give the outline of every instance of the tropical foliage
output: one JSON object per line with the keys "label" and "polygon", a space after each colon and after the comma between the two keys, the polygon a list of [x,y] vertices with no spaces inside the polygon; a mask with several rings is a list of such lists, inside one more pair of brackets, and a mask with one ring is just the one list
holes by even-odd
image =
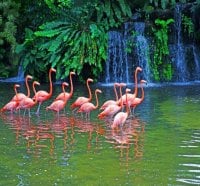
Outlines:
{"label": "tropical foliage", "polygon": [[60,12],[55,20],[42,24],[36,32],[32,32],[28,30],[24,43],[18,47],[18,52],[23,52],[24,54],[22,60],[25,69],[33,69],[29,67],[37,66],[39,71],[44,65],[45,67],[52,66],[56,66],[57,70],[57,78],[64,78],[68,75],[70,70],[74,70],[80,75],[84,67],[89,67],[89,70],[94,78],[98,76],[102,70],[102,63],[106,60],[107,50],[107,31],[111,28],[120,26],[123,22],[125,17],[131,17],[131,10],[125,0],[121,0],[116,3],[110,0],[99,2],[97,1],[87,3],[80,7],[81,6],[70,8],[71,4],[70,1],[63,10],[64,5],[61,7],[56,7],[54,3],[47,1],[50,8],[55,12]]}
{"label": "tropical foliage", "polygon": [[153,63],[151,64],[155,80],[171,80],[172,76],[172,67],[170,62],[167,58],[168,54],[169,56],[168,39],[168,28],[169,24],[173,23],[175,21],[172,19],[164,20],[156,19],[155,22],[156,27],[152,30],[154,30],[155,39],[154,52],[154,56]]}
{"label": "tropical foliage", "polygon": [[[183,0],[176,1],[174,0],[107,0],[42,0],[33,1],[13,0],[3,0],[0,4],[0,67],[4,70],[0,70],[0,76],[6,77],[11,76],[19,64],[23,65],[25,71],[39,78],[46,74],[50,66],[56,66],[58,79],[67,77],[70,70],[76,71],[83,80],[84,76],[92,76],[97,79],[101,73],[107,57],[107,37],[109,31],[115,29],[121,30],[124,22],[129,21],[134,21],[136,17],[147,22],[148,26],[153,27],[153,32],[150,33],[154,42],[153,51],[153,59],[151,63],[151,68],[155,80],[161,81],[170,80],[173,73],[171,62],[168,57],[168,35],[169,37],[168,26],[173,22],[171,17],[163,17],[159,15],[160,11],[166,12],[178,2],[187,3]],[[199,42],[200,40],[199,27],[200,29],[199,20],[200,0],[191,0],[191,11],[193,11],[197,21],[193,23],[193,17],[189,14],[184,14],[182,18],[182,26],[186,34]],[[132,44],[132,43],[126,48],[131,50]],[[12,71],[8,70],[11,66]]]}
{"label": "tropical foliage", "polygon": [[13,71],[17,71],[16,70],[18,64],[15,54],[14,56],[14,52],[16,45],[16,34],[17,30],[16,21],[18,17],[19,4],[16,3],[11,0],[6,0],[8,1],[1,1],[0,4],[0,75],[4,77],[8,77],[8,76],[13,74]]}

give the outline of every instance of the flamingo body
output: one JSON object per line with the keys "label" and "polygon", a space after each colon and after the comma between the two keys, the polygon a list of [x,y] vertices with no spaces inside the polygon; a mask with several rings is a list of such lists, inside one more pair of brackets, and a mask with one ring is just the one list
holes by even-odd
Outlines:
{"label": "flamingo body", "polygon": [[60,110],[64,109],[65,106],[67,102],[67,99],[65,97],[65,91],[64,87],[69,85],[67,84],[69,83],[63,82],[62,84],[64,96],[62,100],[55,100],[51,103],[52,104],[47,107],[46,106],[46,110],[51,110],[58,113],[59,115]]}
{"label": "flamingo body", "polygon": [[49,92],[42,90],[38,91],[33,98],[34,100],[37,96],[37,100],[39,104],[38,107],[36,114],[39,114],[41,104],[45,101],[49,99],[50,99],[50,98],[52,95],[53,88],[52,83],[51,74],[52,72],[56,72],[57,71],[53,68],[50,68],[49,73],[49,80],[50,88]]}
{"label": "flamingo body", "polygon": [[25,79],[25,82],[27,90],[27,95],[26,95],[23,93],[17,93],[17,95],[15,95],[12,99],[12,101],[14,101],[18,100],[19,101],[19,105],[20,103],[25,97],[29,97],[30,95],[30,89],[28,84],[28,80],[33,79],[33,77],[29,75],[27,75]]}
{"label": "flamingo body", "polygon": [[98,89],[95,90],[96,101],[96,105],[94,105],[94,104],[90,102],[85,102],[87,103],[82,104],[77,112],[82,112],[86,113],[86,117],[89,118],[90,112],[98,108],[99,103],[98,100],[97,93],[101,93],[102,91]]}
{"label": "flamingo body", "polygon": [[118,83],[114,83],[114,90],[116,98],[116,100],[108,100],[104,102],[100,109],[101,110],[103,110],[108,106],[112,104],[117,105],[118,103],[118,97],[116,87],[119,87],[121,85]]}
{"label": "flamingo body", "polygon": [[67,100],[67,101],[72,97],[73,93],[73,88],[72,75],[76,75],[75,74],[74,72],[70,72],[70,83],[71,89],[69,93],[67,92],[63,92],[58,95],[55,99],[56,100],[63,100],[63,101]]}
{"label": "flamingo body", "polygon": [[144,98],[144,93],[143,84],[147,83],[147,81],[143,80],[140,81],[141,86],[142,96],[141,97],[137,97],[131,102],[130,107],[133,108],[133,112],[134,110],[137,106],[143,102]]}
{"label": "flamingo body", "polygon": [[[121,108],[122,110],[123,104],[122,100],[121,98],[121,103],[119,106],[117,102],[114,104],[108,105],[98,116],[99,119],[104,119],[105,117],[112,118],[116,113],[120,111]],[[125,83],[121,83],[118,85],[120,88],[120,95],[122,98],[122,87],[126,86],[126,85]]]}
{"label": "flamingo body", "polygon": [[134,101],[133,100],[136,98],[138,90],[137,81],[137,76],[138,72],[141,72],[142,70],[142,68],[138,67],[137,67],[135,71],[135,75],[134,73],[135,79],[135,86],[134,93],[128,93],[127,95],[125,94],[121,97],[123,98],[119,98],[123,100],[123,104],[126,104],[126,97],[128,101],[127,103],[128,105],[132,104],[130,103]]}
{"label": "flamingo body", "polygon": [[[24,109],[28,109],[29,115],[30,118],[30,109],[36,105],[37,103],[37,97],[34,98],[36,99],[33,99],[29,97],[26,97],[22,100],[20,108]],[[33,84],[33,90],[36,96],[36,94],[35,85],[40,85],[40,83],[36,81],[34,81]]]}
{"label": "flamingo body", "polygon": [[115,117],[113,123],[111,127],[113,129],[119,126],[119,125],[123,125],[125,122],[128,116],[128,113],[124,112],[119,112]]}
{"label": "flamingo body", "polygon": [[[118,112],[115,116],[112,124],[111,127],[113,129],[117,128],[119,126],[123,126],[126,121],[127,117],[128,119],[129,111],[129,107],[127,102],[128,100],[128,98],[126,97],[126,112]],[[127,88],[126,91],[126,95],[128,94],[129,91],[130,93],[130,89]]]}
{"label": "flamingo body", "polygon": [[5,105],[3,107],[1,110],[1,112],[10,111],[11,111],[12,114],[13,112],[17,107],[19,104],[18,96],[17,89],[18,88],[21,86],[17,84],[15,84],[14,87],[16,99],[14,101],[13,99],[10,101]]}
{"label": "flamingo body", "polygon": [[87,102],[91,101],[92,97],[91,88],[90,90],[89,83],[94,81],[93,80],[93,79],[88,78],[87,81],[87,86],[89,94],[89,97],[85,97],[81,96],[83,97],[78,97],[75,101],[71,106],[71,109],[79,108],[81,105]]}

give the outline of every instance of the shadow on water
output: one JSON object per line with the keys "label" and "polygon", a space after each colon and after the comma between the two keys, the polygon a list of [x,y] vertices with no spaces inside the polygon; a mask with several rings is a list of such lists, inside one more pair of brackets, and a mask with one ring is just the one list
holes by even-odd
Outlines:
{"label": "shadow on water", "polygon": [[[43,184],[50,185],[132,185],[148,185],[150,182],[155,185],[161,185],[200,184],[200,153],[199,149],[200,145],[200,133],[199,129],[200,123],[200,109],[199,105],[200,101],[200,87],[197,83],[187,85],[145,86],[145,100],[135,110],[135,116],[128,119],[123,127],[116,130],[111,129],[112,120],[100,120],[96,117],[100,111],[96,110],[91,113],[91,117],[88,121],[80,114],[73,115],[70,109],[71,104],[79,95],[87,95],[87,91],[84,86],[80,86],[76,87],[73,97],[67,104],[65,110],[61,112],[59,118],[56,114],[45,109],[61,91],[61,87],[57,85],[54,88],[54,92],[53,97],[42,105],[40,116],[36,116],[35,113],[37,106],[31,110],[31,118],[25,116],[21,113],[1,113],[0,117],[1,129],[0,136],[1,142],[0,151],[1,149],[0,159],[3,160],[0,166],[0,185],[39,185]],[[98,87],[103,91],[99,97],[100,106],[106,99],[114,99],[113,86],[100,86],[96,84],[91,87],[93,91]],[[14,85],[5,85],[0,84],[1,92],[0,101],[2,106],[15,94],[11,91]],[[48,85],[39,87],[48,90]],[[132,89],[133,85],[126,85]]]}

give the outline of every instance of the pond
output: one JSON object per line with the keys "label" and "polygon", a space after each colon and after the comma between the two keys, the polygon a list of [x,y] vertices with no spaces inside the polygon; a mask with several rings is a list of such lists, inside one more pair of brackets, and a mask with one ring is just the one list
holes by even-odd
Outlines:
{"label": "pond", "polygon": [[[73,185],[89,186],[100,185],[110,185],[108,186],[128,185],[200,185],[200,83],[193,83],[185,85],[157,85],[145,87],[145,98],[141,105],[135,108],[135,117],[129,117],[122,130],[111,130],[110,122],[105,120],[100,120],[96,117],[100,111],[96,110],[92,111],[90,120],[86,120],[81,114],[74,115],[69,107],[77,97],[88,94],[85,85],[74,85],[74,94],[67,104],[65,110],[61,112],[59,117],[52,112],[45,109],[58,94],[61,90],[61,85],[54,85],[52,98],[48,101],[42,104],[39,116],[35,115],[37,105],[32,109],[30,118],[22,112],[10,114],[10,113],[0,113],[0,185]],[[0,83],[0,103],[2,108],[14,95],[13,84]],[[102,93],[98,95],[100,105],[108,99],[113,99],[114,93],[112,86],[104,86],[94,83],[91,87],[93,93],[96,88],[102,89]],[[44,89],[48,90],[48,85],[42,85],[36,89]],[[20,91],[26,93],[26,90],[22,83]],[[134,85],[128,85],[132,90]]]}

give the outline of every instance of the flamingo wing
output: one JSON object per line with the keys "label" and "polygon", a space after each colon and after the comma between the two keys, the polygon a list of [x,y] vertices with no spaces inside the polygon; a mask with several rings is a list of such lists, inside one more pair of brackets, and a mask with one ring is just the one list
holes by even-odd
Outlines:
{"label": "flamingo wing", "polygon": [[95,109],[95,107],[93,103],[84,103],[84,105],[83,103],[77,112],[83,112],[88,113]]}

